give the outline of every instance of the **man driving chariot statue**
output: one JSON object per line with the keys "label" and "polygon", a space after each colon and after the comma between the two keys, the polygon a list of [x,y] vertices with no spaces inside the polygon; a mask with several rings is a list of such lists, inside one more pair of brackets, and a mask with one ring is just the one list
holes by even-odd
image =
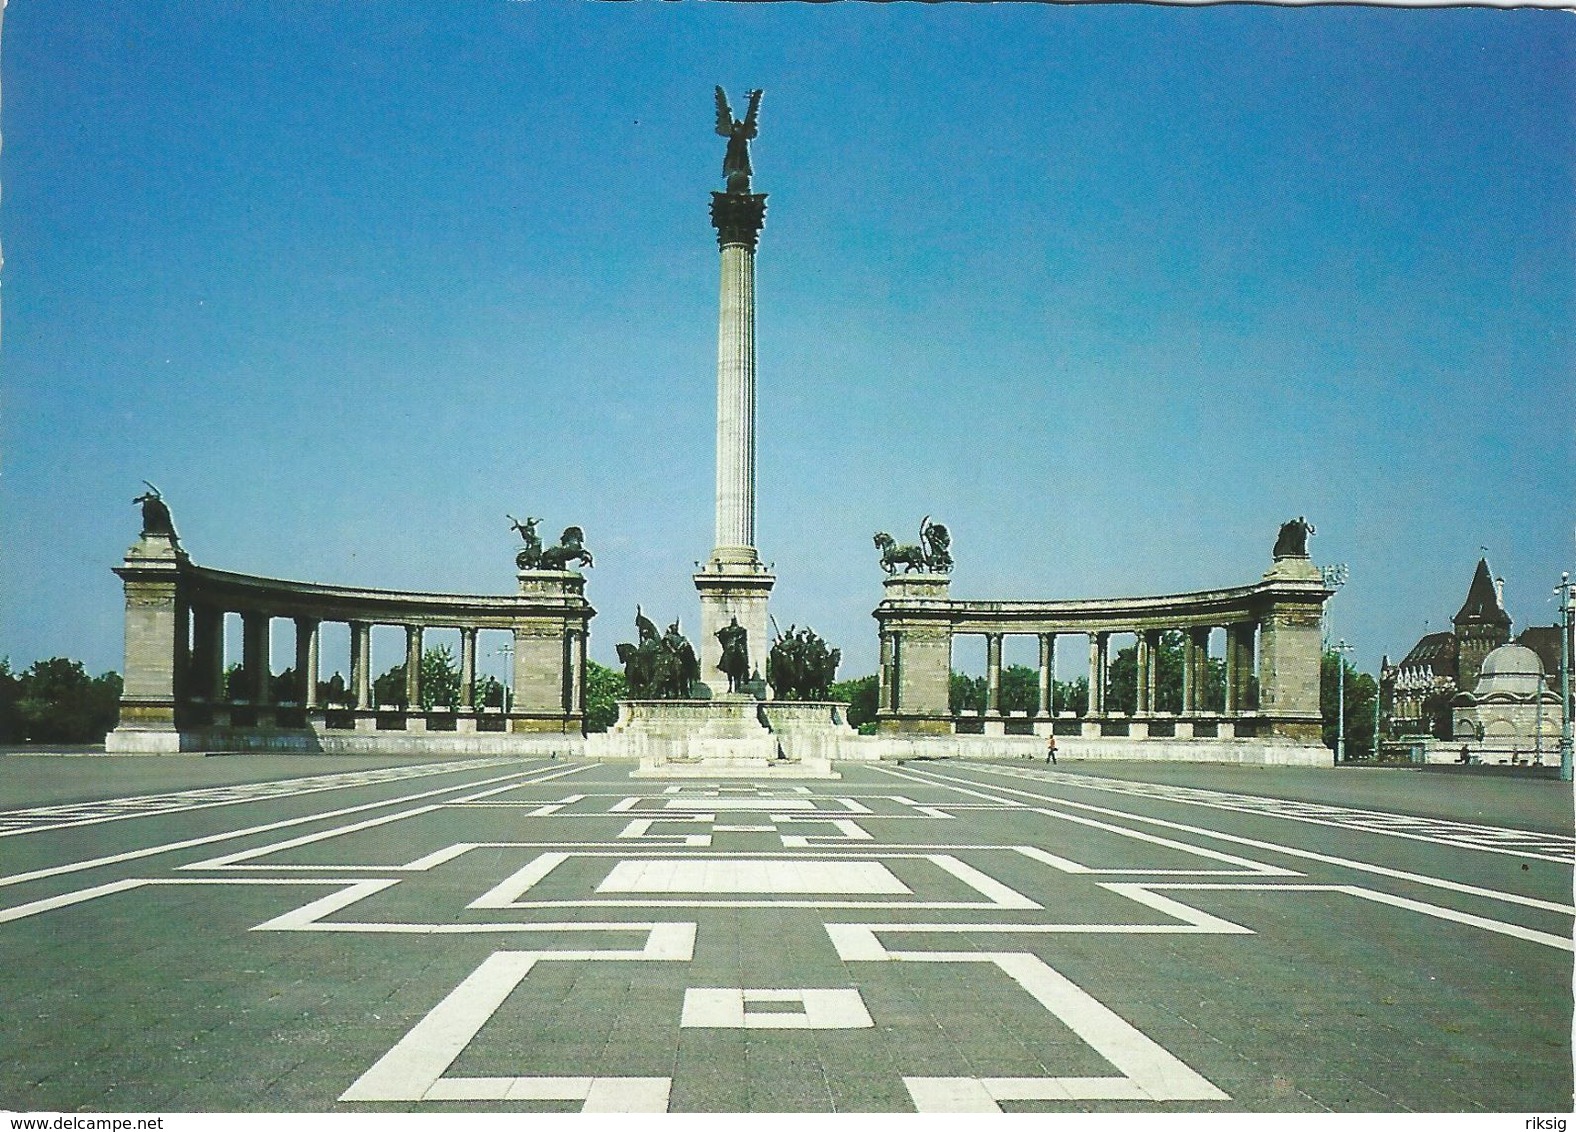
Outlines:
{"label": "man driving chariot statue", "polygon": [[881,567],[889,575],[894,575],[900,565],[904,572],[949,573],[955,563],[950,553],[950,534],[945,526],[930,522],[928,515],[921,523],[919,545],[899,545],[887,532],[876,532],[873,543],[881,552]]}

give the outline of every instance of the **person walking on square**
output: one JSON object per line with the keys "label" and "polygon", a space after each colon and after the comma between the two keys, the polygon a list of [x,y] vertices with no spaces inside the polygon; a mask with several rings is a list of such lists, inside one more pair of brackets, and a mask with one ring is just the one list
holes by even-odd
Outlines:
{"label": "person walking on square", "polygon": [[1057,746],[1055,734],[1048,735],[1046,747],[1046,762],[1052,765],[1056,765],[1056,756]]}

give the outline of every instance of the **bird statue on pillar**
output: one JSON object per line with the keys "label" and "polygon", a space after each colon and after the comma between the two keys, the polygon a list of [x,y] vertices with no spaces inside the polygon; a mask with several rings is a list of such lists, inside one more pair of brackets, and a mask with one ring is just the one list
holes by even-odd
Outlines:
{"label": "bird statue on pillar", "polygon": [[757,114],[762,92],[758,89],[749,92],[747,113],[743,121],[734,119],[724,91],[719,85],[715,90],[717,113],[716,133],[729,139],[723,165],[727,193],[749,194],[750,190],[750,178],[752,171],[747,143],[757,136]]}

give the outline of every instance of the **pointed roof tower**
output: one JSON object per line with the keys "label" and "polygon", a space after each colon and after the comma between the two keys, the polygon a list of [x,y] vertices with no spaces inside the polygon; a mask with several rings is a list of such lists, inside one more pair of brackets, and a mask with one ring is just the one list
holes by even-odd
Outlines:
{"label": "pointed roof tower", "polygon": [[1496,590],[1486,558],[1480,558],[1465,601],[1453,621],[1458,630],[1470,624],[1502,626],[1508,631],[1511,621],[1503,606]]}

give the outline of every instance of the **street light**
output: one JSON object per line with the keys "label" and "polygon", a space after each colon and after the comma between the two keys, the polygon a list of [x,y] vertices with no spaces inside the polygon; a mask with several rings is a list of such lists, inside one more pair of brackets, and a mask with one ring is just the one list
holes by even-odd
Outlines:
{"label": "street light", "polygon": [[1573,752],[1571,678],[1571,658],[1570,654],[1573,622],[1572,590],[1576,587],[1570,580],[1570,574],[1562,572],[1562,581],[1555,591],[1560,596],[1561,622],[1560,676],[1561,704],[1560,777],[1562,781],[1572,782],[1573,770],[1572,756]]}
{"label": "street light", "polygon": [[1337,654],[1338,670],[1338,713],[1337,718],[1338,734],[1335,760],[1338,765],[1345,762],[1344,694],[1344,679],[1345,655],[1353,651],[1353,646],[1345,642],[1343,637],[1331,650]]}
{"label": "street light", "polygon": [[[1325,587],[1332,592],[1331,596],[1342,588],[1349,578],[1349,568],[1344,562],[1337,564],[1328,564],[1319,568],[1320,576]],[[1329,609],[1327,601],[1321,611],[1321,643],[1327,642]]]}

